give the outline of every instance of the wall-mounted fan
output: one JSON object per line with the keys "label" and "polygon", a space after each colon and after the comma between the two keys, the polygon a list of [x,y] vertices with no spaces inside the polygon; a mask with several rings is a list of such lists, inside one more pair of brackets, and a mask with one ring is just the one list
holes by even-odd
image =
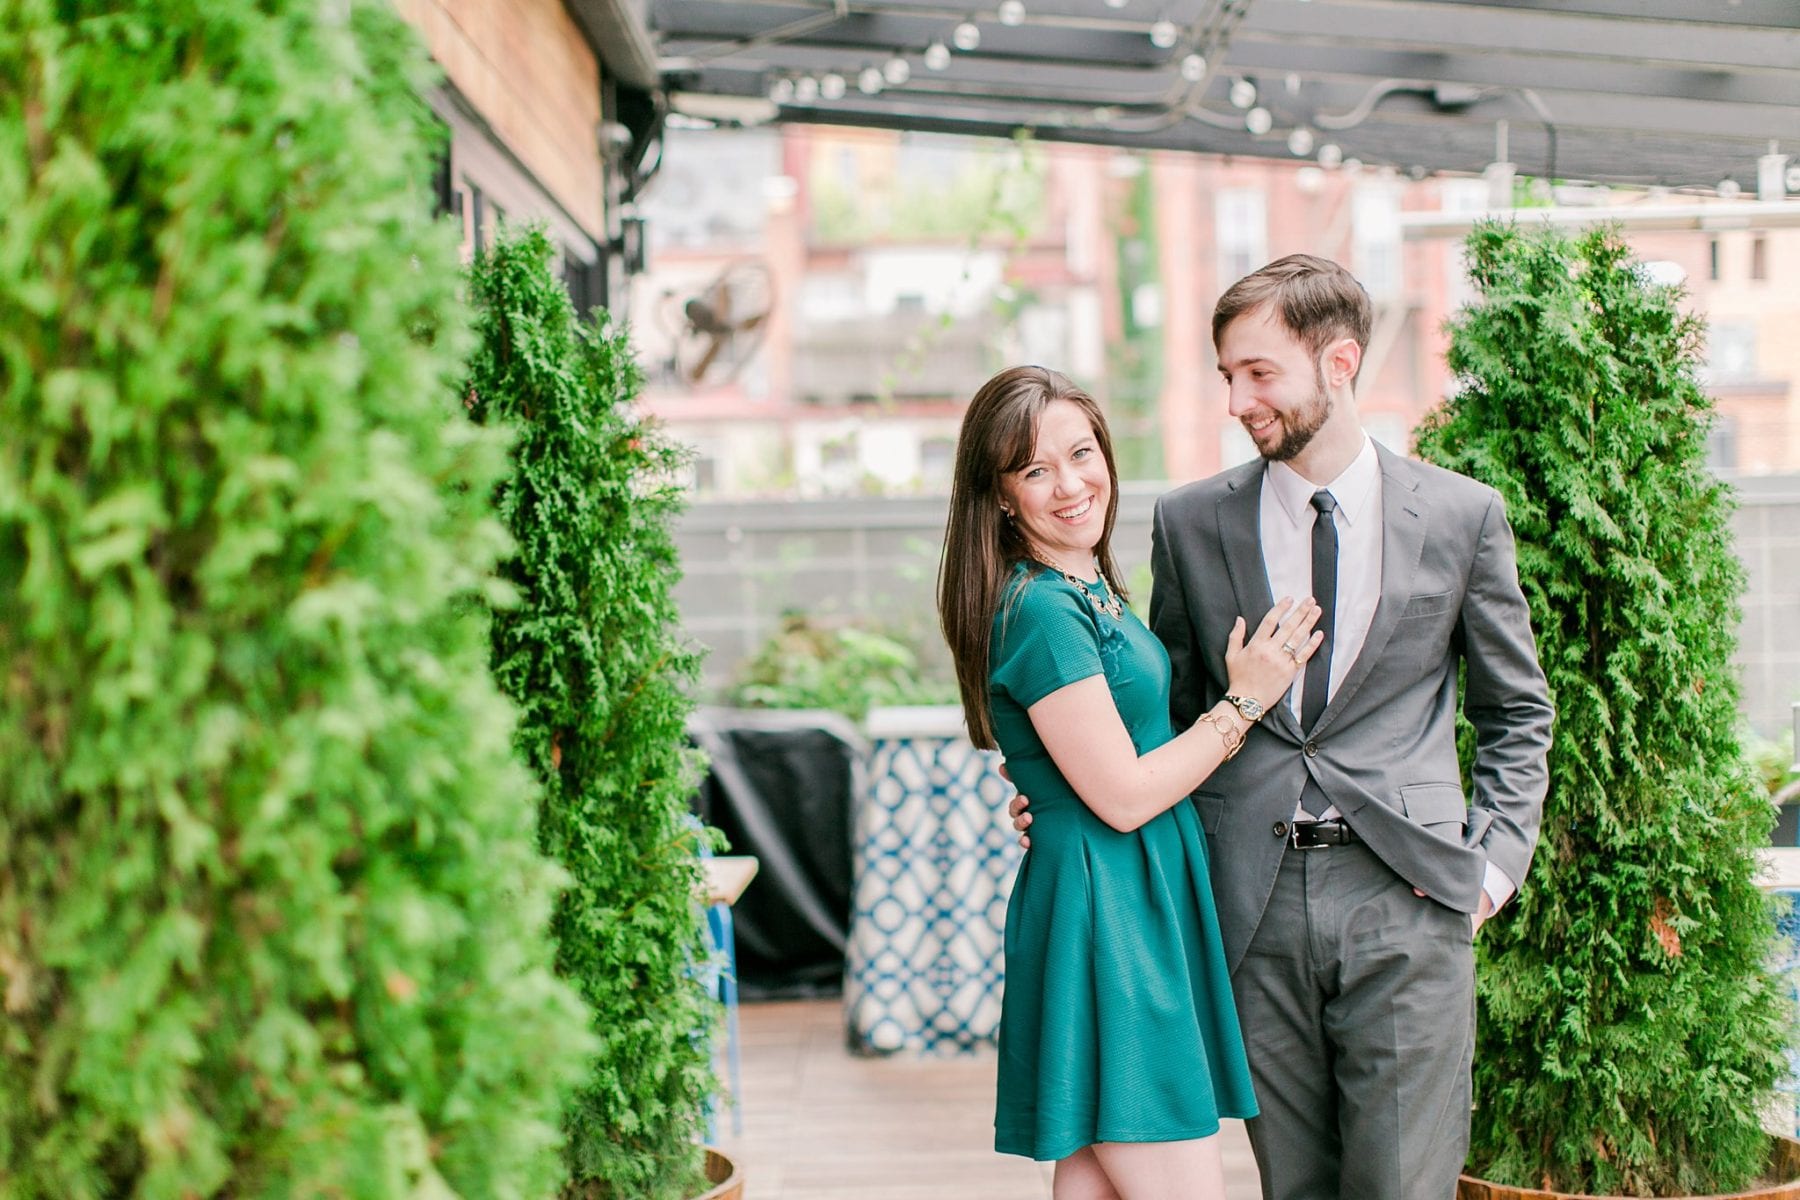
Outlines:
{"label": "wall-mounted fan", "polygon": [[690,385],[726,383],[735,378],[759,347],[774,303],[773,279],[767,265],[754,259],[730,264],[697,293],[684,297],[672,291],[664,294],[661,307],[664,322],[672,336],[674,373]]}

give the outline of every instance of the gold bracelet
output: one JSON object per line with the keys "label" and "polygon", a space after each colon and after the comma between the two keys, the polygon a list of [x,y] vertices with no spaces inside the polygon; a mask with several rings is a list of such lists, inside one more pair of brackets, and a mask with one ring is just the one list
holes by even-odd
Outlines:
{"label": "gold bracelet", "polygon": [[1222,762],[1228,762],[1240,752],[1245,742],[1244,733],[1236,728],[1223,714],[1211,710],[1199,716],[1198,721],[1211,725],[1218,732],[1226,747],[1226,752]]}

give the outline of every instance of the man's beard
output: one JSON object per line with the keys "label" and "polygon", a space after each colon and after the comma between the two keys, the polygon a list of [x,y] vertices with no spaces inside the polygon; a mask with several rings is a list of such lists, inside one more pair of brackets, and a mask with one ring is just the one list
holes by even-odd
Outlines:
{"label": "man's beard", "polygon": [[1310,443],[1331,415],[1331,400],[1325,388],[1321,372],[1316,372],[1316,393],[1310,401],[1291,412],[1277,417],[1282,427],[1282,438],[1271,448],[1261,452],[1263,459],[1273,462],[1288,462],[1301,453]]}

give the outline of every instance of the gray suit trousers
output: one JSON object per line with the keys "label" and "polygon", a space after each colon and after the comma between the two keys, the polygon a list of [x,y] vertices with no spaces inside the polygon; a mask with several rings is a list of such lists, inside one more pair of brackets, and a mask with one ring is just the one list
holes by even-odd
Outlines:
{"label": "gray suit trousers", "polygon": [[1414,894],[1411,887],[1364,845],[1285,850],[1268,907],[1232,980],[1261,1113],[1248,1124],[1266,1200],[1452,1200],[1468,1147],[1474,1018],[1473,956],[1470,916]]}

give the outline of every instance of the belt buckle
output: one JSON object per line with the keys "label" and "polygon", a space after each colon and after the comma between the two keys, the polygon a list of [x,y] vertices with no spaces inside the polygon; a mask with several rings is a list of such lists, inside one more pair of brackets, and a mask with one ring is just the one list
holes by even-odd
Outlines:
{"label": "belt buckle", "polygon": [[1303,823],[1309,826],[1317,825],[1317,822],[1293,822],[1291,826],[1288,840],[1291,848],[1301,852],[1312,851],[1327,848],[1328,843],[1316,841],[1305,845],[1300,843],[1300,828]]}

